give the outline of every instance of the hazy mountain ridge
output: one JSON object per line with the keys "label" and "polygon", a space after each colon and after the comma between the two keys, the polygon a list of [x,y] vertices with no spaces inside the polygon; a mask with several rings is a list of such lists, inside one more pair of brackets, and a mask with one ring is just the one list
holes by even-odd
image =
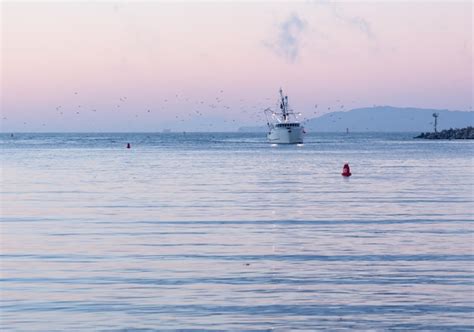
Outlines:
{"label": "hazy mountain ridge", "polygon": [[[348,130],[352,132],[420,132],[433,131],[433,113],[439,113],[438,124],[438,130],[453,128],[460,128],[474,125],[474,112],[454,111],[434,109],[406,108],[402,108],[387,106],[374,107],[353,109],[349,111],[327,113],[319,117],[307,120],[304,125],[309,131],[324,132],[335,132]],[[266,131],[266,126],[257,126],[255,127],[241,127],[238,131]]]}

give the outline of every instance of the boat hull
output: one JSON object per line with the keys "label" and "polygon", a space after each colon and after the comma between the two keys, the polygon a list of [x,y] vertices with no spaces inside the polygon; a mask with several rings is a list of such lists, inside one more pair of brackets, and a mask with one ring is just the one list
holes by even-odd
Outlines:
{"label": "boat hull", "polygon": [[304,128],[302,127],[288,128],[282,127],[284,128],[273,127],[267,135],[267,138],[270,143],[279,144],[303,144]]}

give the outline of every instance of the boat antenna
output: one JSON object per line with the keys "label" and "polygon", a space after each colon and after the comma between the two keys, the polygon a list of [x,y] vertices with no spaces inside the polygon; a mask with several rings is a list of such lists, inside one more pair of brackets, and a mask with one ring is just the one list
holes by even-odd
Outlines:
{"label": "boat antenna", "polygon": [[280,108],[282,112],[284,122],[286,122],[288,119],[289,114],[288,113],[288,96],[283,96],[283,92],[281,87],[279,91],[281,99],[280,104]]}

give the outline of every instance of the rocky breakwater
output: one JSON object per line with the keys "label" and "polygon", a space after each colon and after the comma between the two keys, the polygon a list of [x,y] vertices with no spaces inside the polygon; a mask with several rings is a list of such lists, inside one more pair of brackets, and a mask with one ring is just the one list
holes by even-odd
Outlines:
{"label": "rocky breakwater", "polygon": [[439,132],[430,132],[422,133],[414,138],[433,139],[474,139],[474,128],[471,126],[468,127],[459,129],[452,129],[443,130]]}

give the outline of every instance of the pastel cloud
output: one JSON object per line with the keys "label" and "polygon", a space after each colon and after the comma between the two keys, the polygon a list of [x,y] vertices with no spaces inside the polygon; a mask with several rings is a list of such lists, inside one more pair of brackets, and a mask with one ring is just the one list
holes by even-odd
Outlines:
{"label": "pastel cloud", "polygon": [[354,28],[358,31],[364,34],[368,39],[374,39],[375,35],[372,29],[371,25],[368,20],[360,16],[352,16],[343,14],[343,13],[335,7],[333,9],[333,15],[339,20],[350,27]]}
{"label": "pastel cloud", "polygon": [[289,17],[278,25],[278,31],[276,39],[272,42],[264,42],[264,45],[270,49],[276,54],[284,58],[290,62],[295,62],[299,55],[301,46],[301,36],[307,27],[307,23],[299,16],[295,13],[292,13]]}

